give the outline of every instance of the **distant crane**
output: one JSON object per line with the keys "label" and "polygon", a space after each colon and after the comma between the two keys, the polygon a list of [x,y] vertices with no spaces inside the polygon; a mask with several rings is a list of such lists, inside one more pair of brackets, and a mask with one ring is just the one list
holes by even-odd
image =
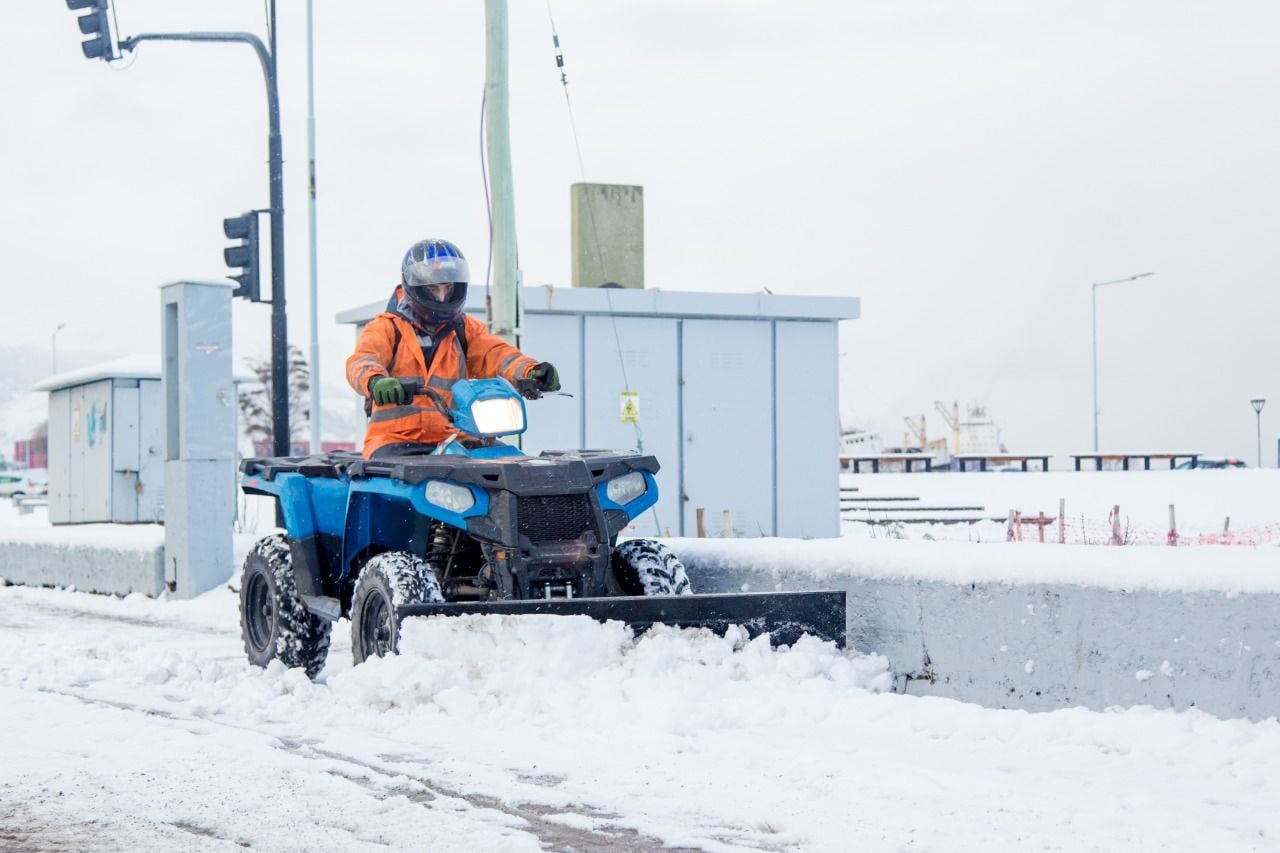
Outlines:
{"label": "distant crane", "polygon": [[960,437],[960,412],[958,402],[953,402],[950,412],[942,401],[934,401],[934,406],[952,431],[951,453],[959,453]]}
{"label": "distant crane", "polygon": [[912,442],[912,436],[914,436],[916,442],[921,449],[926,449],[928,445],[926,416],[922,414],[917,422],[909,417],[904,417],[904,421],[909,431],[908,433],[904,433],[904,444],[909,446]]}

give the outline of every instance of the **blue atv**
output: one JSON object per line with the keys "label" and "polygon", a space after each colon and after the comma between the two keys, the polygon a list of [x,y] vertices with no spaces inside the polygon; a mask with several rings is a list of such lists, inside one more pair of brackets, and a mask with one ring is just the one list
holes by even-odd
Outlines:
{"label": "blue atv", "polygon": [[[497,439],[525,431],[525,399],[505,379],[460,380],[452,386],[453,405],[447,408],[439,395],[407,381],[407,393],[428,395],[459,431],[424,453],[369,460],[345,452],[306,457],[245,459],[241,489],[248,494],[275,496],[287,531],[258,541],[245,560],[240,593],[242,635],[249,661],[263,667],[274,658],[313,677],[324,667],[333,622],[349,616],[355,663],[396,652],[403,618],[479,613],[587,615],[597,619],[619,619],[639,629],[657,623],[724,629],[728,624],[743,624],[751,633],[772,632],[776,641],[792,642],[803,632],[844,643],[844,593],[794,593],[693,595],[684,565],[663,543],[645,539],[617,540],[630,522],[657,502],[657,461],[651,456],[619,451],[544,452],[534,458]],[[537,397],[536,389],[521,388],[525,396]]]}

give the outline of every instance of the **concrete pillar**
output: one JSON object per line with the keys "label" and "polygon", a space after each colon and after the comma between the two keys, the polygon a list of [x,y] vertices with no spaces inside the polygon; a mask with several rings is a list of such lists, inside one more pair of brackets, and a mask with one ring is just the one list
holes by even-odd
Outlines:
{"label": "concrete pillar", "polygon": [[192,598],[227,581],[233,571],[232,526],[235,508],[236,392],[233,380],[231,298],[234,285],[229,282],[178,282],[162,286],[162,391],[165,413],[165,578],[168,589],[180,598]]}
{"label": "concrete pillar", "polygon": [[644,241],[643,186],[576,183],[571,186],[571,282],[574,287],[598,287],[607,282],[626,288],[644,288]]}

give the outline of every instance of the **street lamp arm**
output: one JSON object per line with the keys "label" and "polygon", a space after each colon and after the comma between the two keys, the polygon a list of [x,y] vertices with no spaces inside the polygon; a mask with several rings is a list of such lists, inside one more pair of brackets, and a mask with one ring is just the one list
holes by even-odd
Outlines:
{"label": "street lamp arm", "polygon": [[1092,340],[1093,392],[1093,449],[1095,453],[1099,451],[1098,424],[1099,415],[1098,392],[1098,355],[1097,332],[1097,291],[1100,287],[1134,281],[1138,279],[1154,275],[1154,272],[1145,272],[1120,279],[1092,283],[1091,290]]}
{"label": "street lamp arm", "polygon": [[1138,279],[1154,275],[1154,272],[1146,272],[1119,279],[1093,283],[1092,287],[1095,289],[1099,287],[1134,281]]}
{"label": "street lamp arm", "polygon": [[[272,57],[264,43],[254,34],[243,32],[191,32],[187,33],[145,33],[129,37],[119,42],[119,47],[123,50],[132,52],[140,41],[179,41],[224,43],[239,42],[248,44],[255,50],[267,79],[269,90],[273,88],[274,66]],[[269,93],[269,108],[275,111],[277,107]]]}

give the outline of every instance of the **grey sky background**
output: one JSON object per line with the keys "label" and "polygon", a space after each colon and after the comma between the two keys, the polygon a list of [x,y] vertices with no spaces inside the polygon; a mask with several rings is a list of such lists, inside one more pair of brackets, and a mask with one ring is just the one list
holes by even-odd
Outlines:
{"label": "grey sky background", "polygon": [[[900,438],[903,416],[931,412],[933,399],[986,403],[1012,449],[1064,453],[1091,445],[1089,283],[1154,270],[1156,277],[1100,292],[1102,444],[1110,448],[1175,447],[1254,458],[1253,394],[1265,395],[1264,454],[1274,465],[1280,398],[1275,318],[1280,315],[1280,5],[1262,2],[976,0],[972,2],[554,1],[589,180],[645,185],[648,286],[666,289],[860,295],[864,317],[843,328],[842,407],[845,419]],[[178,277],[223,277],[221,218],[267,204],[265,103],[258,65],[245,46],[148,44],[115,68],[82,59],[74,14],[50,0],[11,10],[11,38],[0,60],[0,246],[6,345],[45,348],[57,321],[68,360],[158,350],[157,284]],[[389,293],[405,246],[426,234],[454,238],[482,274],[488,238],[478,152],[484,4],[316,0],[321,366],[326,396],[345,394],[340,368],[353,338],[331,316]],[[543,2],[512,2],[512,126],[520,255],[527,284],[568,283],[570,183],[580,179]],[[303,2],[279,2],[291,341],[307,345],[306,118]],[[266,28],[260,0],[115,0],[121,32]],[[267,353],[267,307],[236,306],[236,337],[241,354]]]}

